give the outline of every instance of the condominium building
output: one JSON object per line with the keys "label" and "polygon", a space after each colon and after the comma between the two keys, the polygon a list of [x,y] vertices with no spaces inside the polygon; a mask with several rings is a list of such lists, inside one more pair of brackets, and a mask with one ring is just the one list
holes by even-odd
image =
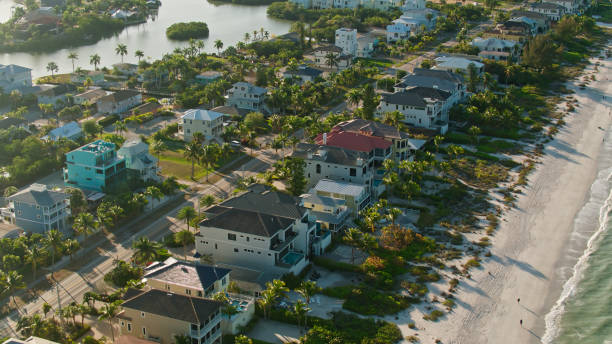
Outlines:
{"label": "condominium building", "polygon": [[92,190],[101,191],[115,182],[121,180],[125,175],[126,164],[125,159],[118,157],[115,151],[115,144],[101,140],[97,140],[93,142],[78,148],[66,154],[66,166],[63,171],[65,185]]}

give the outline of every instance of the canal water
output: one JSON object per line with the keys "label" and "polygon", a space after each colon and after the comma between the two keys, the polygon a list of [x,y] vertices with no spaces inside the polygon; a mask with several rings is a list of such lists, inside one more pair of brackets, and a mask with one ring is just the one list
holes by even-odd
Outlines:
{"label": "canal water", "polygon": [[[210,33],[209,37],[204,40],[205,46],[204,50],[208,52],[217,52],[213,45],[217,38],[224,43],[224,48],[235,44],[243,38],[247,31],[252,36],[254,30],[265,29],[272,36],[288,33],[291,23],[279,20],[267,16],[266,11],[267,6],[251,6],[228,4],[212,4],[205,0],[161,0],[162,4],[156,17],[149,18],[148,22],[140,25],[127,27],[118,35],[104,39],[92,45],[74,47],[53,52],[40,54],[30,53],[12,53],[0,54],[0,64],[17,64],[31,68],[33,77],[38,77],[49,74],[45,68],[48,62],[54,61],[59,67],[59,73],[72,72],[72,65],[67,56],[70,51],[75,51],[79,56],[79,60],[74,65],[87,69],[94,68],[89,63],[89,57],[93,54],[101,55],[101,66],[109,66],[115,63],[121,62],[121,57],[115,54],[115,48],[119,42],[128,46],[128,55],[124,57],[124,62],[136,63],[137,59],[134,55],[135,50],[142,50],[148,59],[157,59],[179,47],[186,47],[188,42],[173,41],[168,39],[165,34],[166,27],[178,22],[201,21],[207,23]],[[10,18],[11,8],[14,4],[12,0],[0,0],[0,21],[4,22]]]}

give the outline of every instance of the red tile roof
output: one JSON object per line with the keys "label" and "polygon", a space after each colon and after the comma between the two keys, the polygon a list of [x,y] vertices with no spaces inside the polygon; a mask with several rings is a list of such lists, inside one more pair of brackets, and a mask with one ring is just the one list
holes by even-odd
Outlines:
{"label": "red tile roof", "polygon": [[[363,152],[370,152],[376,148],[381,149],[388,149],[393,144],[391,142],[379,137],[375,137],[351,132],[346,132],[341,129],[336,127],[331,132],[327,133],[327,139],[325,145],[338,147]],[[321,134],[314,140],[318,144],[323,144],[323,134]]]}

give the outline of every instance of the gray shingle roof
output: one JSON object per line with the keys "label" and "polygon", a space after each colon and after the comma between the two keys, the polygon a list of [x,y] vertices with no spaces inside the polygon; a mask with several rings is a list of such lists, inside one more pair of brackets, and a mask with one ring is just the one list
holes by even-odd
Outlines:
{"label": "gray shingle roof", "polygon": [[271,237],[279,231],[288,228],[294,221],[294,219],[285,217],[278,216],[252,211],[226,207],[217,205],[206,210],[206,213],[211,214],[209,219],[204,220],[199,224],[202,226],[217,228],[264,237]]}
{"label": "gray shingle roof", "polygon": [[451,94],[448,92],[438,89],[426,87],[413,87],[401,92],[389,93],[382,93],[383,102],[384,101],[390,104],[406,105],[411,106],[418,106],[423,107],[427,105],[427,102],[423,99],[429,98],[439,100],[445,100],[449,98]]}
{"label": "gray shingle roof", "polygon": [[166,292],[161,290],[151,289],[151,290],[143,292],[125,301],[122,305],[123,308],[132,309],[165,317],[184,321],[195,324],[201,324],[212,315],[219,311],[222,304],[216,301],[198,298]]}
{"label": "gray shingle roof", "polygon": [[219,280],[230,273],[231,270],[222,268],[205,265],[180,262],[173,258],[170,258],[164,262],[149,266],[145,272],[144,278],[170,282],[203,290],[205,290]]}
{"label": "gray shingle roof", "polygon": [[250,187],[247,191],[229,199],[218,205],[225,207],[233,208],[293,219],[301,219],[307,210],[300,206],[300,199],[283,192],[272,191],[270,187],[261,184],[257,184]]}
{"label": "gray shingle roof", "polygon": [[61,192],[53,191],[47,189],[45,185],[39,184],[32,184],[27,188],[9,197],[9,201],[16,201],[22,203],[33,204],[41,206],[52,206],[70,197],[68,194]]}
{"label": "gray shingle roof", "polygon": [[121,90],[103,97],[99,98],[98,102],[117,102],[137,96],[137,95],[141,93],[135,91],[127,90]]}
{"label": "gray shingle roof", "polygon": [[350,150],[338,147],[304,143],[299,143],[291,156],[307,160],[315,160],[342,165],[360,166],[368,160],[368,153]]}
{"label": "gray shingle roof", "polygon": [[304,65],[300,65],[302,66],[299,66],[297,71],[290,71],[288,70],[284,73],[290,75],[303,76],[309,76],[315,78],[324,73],[320,70],[309,66]]}
{"label": "gray shingle roof", "polygon": [[459,74],[448,71],[442,70],[438,70],[419,68],[414,68],[413,74],[419,76],[425,76],[445,80],[452,82],[456,84],[460,84],[464,82],[464,78]]}

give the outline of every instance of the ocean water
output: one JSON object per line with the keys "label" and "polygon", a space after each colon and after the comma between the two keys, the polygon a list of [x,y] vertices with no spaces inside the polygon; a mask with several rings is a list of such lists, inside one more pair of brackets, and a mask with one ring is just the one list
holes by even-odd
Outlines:
{"label": "ocean water", "polygon": [[545,318],[546,330],[542,338],[543,344],[612,344],[612,129],[609,129],[603,143],[599,161],[598,175],[592,186],[586,203],[575,218],[573,231],[569,246],[568,256],[576,265],[560,268],[562,278],[566,281],[560,297]]}

